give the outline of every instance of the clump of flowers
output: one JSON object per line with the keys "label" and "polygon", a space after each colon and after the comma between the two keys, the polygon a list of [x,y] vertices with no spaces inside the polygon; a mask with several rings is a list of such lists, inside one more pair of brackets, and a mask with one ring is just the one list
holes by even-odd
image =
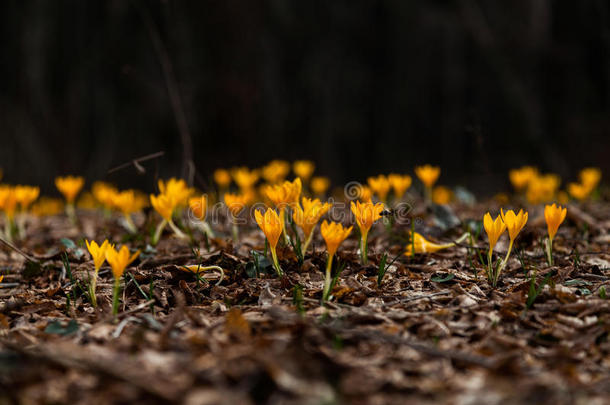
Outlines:
{"label": "clump of flowers", "polygon": [[601,179],[601,171],[597,168],[586,168],[582,169],[579,175],[580,182],[576,183],[568,183],[568,191],[570,195],[580,201],[587,200],[596,188]]}
{"label": "clump of flowers", "polygon": [[118,311],[120,287],[120,280],[123,275],[126,268],[131,263],[139,256],[140,252],[139,250],[132,255],[127,247],[124,244],[118,252],[113,246],[106,247],[105,256],[108,263],[110,264],[114,278],[113,299],[113,315],[117,315]]}
{"label": "clump of flowers", "polygon": [[67,176],[63,177],[55,177],[55,184],[57,188],[62,194],[66,201],[66,212],[68,216],[73,223],[76,221],[75,206],[75,201],[76,197],[82,188],[84,184],[84,178],[79,176]]}
{"label": "clump of flowers", "polygon": [[361,261],[363,265],[366,265],[368,261],[368,234],[373,224],[381,218],[381,213],[385,206],[381,203],[373,204],[371,201],[362,203],[360,201],[356,201],[356,203],[351,202],[350,207],[353,214],[359,227],[361,235],[360,245]]}
{"label": "clump of flowers", "polygon": [[[488,277],[494,287],[495,287],[502,271],[506,265],[510,256],[514,242],[516,238],[527,222],[529,214],[521,209],[517,215],[512,209],[505,213],[501,208],[501,214],[494,222],[488,212],[484,217],[484,227],[488,236],[490,247],[488,255]],[[494,270],[492,260],[492,254],[493,248],[504,231],[508,230],[510,242],[506,256]]]}
{"label": "clump of flowers", "polygon": [[184,180],[172,178],[166,182],[159,180],[159,188],[161,192],[159,195],[150,194],[150,202],[154,209],[160,214],[163,219],[158,225],[152,240],[153,245],[157,243],[165,226],[168,224],[176,236],[182,239],[187,239],[187,236],[177,227],[173,221],[173,215],[177,209],[186,206],[189,196],[195,191],[191,188],[189,188]]}
{"label": "clump of flowers", "polygon": [[420,180],[424,184],[426,194],[428,201],[431,197],[431,191],[433,186],[439,178],[441,171],[440,167],[436,166],[432,166],[428,164],[424,165],[415,167],[415,173]]}
{"label": "clump of flowers", "polygon": [[332,204],[328,203],[323,203],[318,199],[311,199],[304,197],[302,199],[302,206],[296,203],[293,213],[293,220],[301,229],[304,235],[305,241],[301,248],[302,254],[305,254],[313,236],[313,231],[322,216],[330,210]]}
{"label": "clump of flowers", "polygon": [[370,188],[377,196],[381,202],[385,203],[387,199],[387,196],[391,188],[391,184],[387,177],[383,175],[380,175],[376,177],[368,177],[367,181]]}
{"label": "clump of flowers", "polygon": [[310,183],[310,187],[313,194],[320,197],[325,195],[330,186],[330,179],[326,177],[318,176],[312,178]]}
{"label": "clump of flowers", "polygon": [[340,244],[348,237],[351,232],[353,227],[345,228],[340,223],[334,222],[328,222],[324,220],[321,226],[321,234],[326,243],[328,255],[325,276],[322,301],[326,301],[330,295],[331,289],[331,274],[333,258]]}
{"label": "clump of flowers", "polygon": [[556,234],[560,225],[564,221],[567,214],[567,209],[557,205],[553,203],[552,205],[546,205],[544,211],[545,220],[547,224],[548,235],[548,239],[546,247],[547,260],[550,266],[553,264],[552,251],[552,246],[554,237]]}
{"label": "clump of flowers", "polygon": [[56,198],[52,198],[43,196],[36,202],[32,205],[30,211],[32,214],[40,217],[45,216],[57,215],[64,210],[64,205],[61,199]]}
{"label": "clump of flowers", "polygon": [[312,175],[315,169],[315,165],[312,161],[306,160],[298,160],[293,163],[293,171],[297,177],[301,178],[302,182],[307,183]]}
{"label": "clump of flowers", "polygon": [[407,190],[408,190],[412,183],[412,178],[408,175],[402,175],[393,173],[388,176],[388,180],[393,189],[394,196],[397,200],[401,200]]}
{"label": "clump of flowers", "polygon": [[100,269],[106,259],[106,249],[115,247],[106,240],[99,246],[95,241],[91,241],[85,240],[87,248],[94,262],[94,276],[89,285],[89,293],[91,302],[93,307],[97,307],[96,292],[96,287],[98,275]]}
{"label": "clump of flowers", "polygon": [[266,165],[262,169],[262,177],[268,182],[272,184],[276,184],[281,182],[285,180],[290,171],[290,165],[288,162],[281,160],[273,160]]}
{"label": "clump of flowers", "polygon": [[559,176],[555,174],[543,174],[545,175],[534,176],[528,183],[526,194],[526,199],[530,204],[534,205],[553,200],[561,183],[561,180]]}
{"label": "clump of flowers", "polygon": [[268,208],[264,214],[257,210],[255,212],[255,218],[258,225],[265,235],[267,239],[271,253],[274,267],[279,277],[282,277],[283,273],[278,261],[276,249],[279,239],[279,238],[283,231],[284,223],[278,215],[272,208]]}
{"label": "clump of flowers", "polygon": [[531,181],[538,176],[538,169],[532,166],[523,166],[517,169],[513,169],[509,171],[509,178],[512,185],[517,192],[523,192]]}
{"label": "clump of flowers", "polygon": [[506,229],[506,226],[500,215],[493,220],[489,212],[485,214],[483,222],[484,228],[488,236],[489,242],[489,247],[487,259],[487,276],[489,281],[495,285],[494,280],[496,279],[494,266],[492,260],[493,250],[499,239]]}
{"label": "clump of flowers", "polygon": [[243,193],[253,189],[254,186],[257,182],[259,180],[260,174],[258,170],[254,170],[250,171],[247,167],[239,167],[231,170],[231,175],[233,179]]}

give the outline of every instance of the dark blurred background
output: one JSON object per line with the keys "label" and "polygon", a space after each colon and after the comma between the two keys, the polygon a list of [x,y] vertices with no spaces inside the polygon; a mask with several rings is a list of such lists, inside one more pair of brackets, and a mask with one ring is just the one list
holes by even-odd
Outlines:
{"label": "dark blurred background", "polygon": [[[571,181],[582,166],[595,165],[610,173],[610,3],[602,0],[421,1],[289,0],[142,1],[7,0],[0,3],[0,162],[6,182],[39,184],[50,191],[55,174],[79,173],[90,179],[105,178],[123,186],[151,187],[156,169],[160,176],[183,175],[191,158],[197,173],[195,184],[206,182],[214,168],[241,165],[259,166],[274,158],[316,160],[319,173],[331,176],[336,183],[391,171],[412,173],[414,164],[428,162],[442,165],[442,184],[464,184],[476,190],[501,189],[507,185],[506,172],[512,167],[531,163]],[[133,158],[161,150],[167,153],[141,177],[131,168],[107,175],[107,170]]]}

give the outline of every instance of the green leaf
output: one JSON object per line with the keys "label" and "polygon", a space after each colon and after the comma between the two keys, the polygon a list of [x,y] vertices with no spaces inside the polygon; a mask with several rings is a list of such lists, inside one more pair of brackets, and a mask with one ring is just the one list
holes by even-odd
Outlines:
{"label": "green leaf", "polygon": [[54,321],[48,324],[44,331],[45,333],[50,334],[55,334],[63,336],[67,336],[76,333],[79,329],[78,323],[74,320],[70,320],[65,327],[60,321]]}
{"label": "green leaf", "polygon": [[67,249],[74,249],[77,247],[75,243],[71,239],[67,238],[61,238],[60,241],[64,246]]}
{"label": "green leaf", "polygon": [[455,275],[451,273],[448,273],[444,275],[434,276],[430,278],[430,281],[441,283],[443,283],[451,280],[454,279]]}
{"label": "green leaf", "polygon": [[589,286],[593,284],[594,283],[585,280],[579,279],[573,279],[564,283],[565,286]]}

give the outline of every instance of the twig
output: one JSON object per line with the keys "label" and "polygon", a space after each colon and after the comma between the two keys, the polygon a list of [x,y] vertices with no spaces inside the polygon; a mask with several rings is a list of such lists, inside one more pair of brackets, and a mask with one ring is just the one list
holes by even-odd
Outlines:
{"label": "twig", "polygon": [[144,174],[146,170],[140,163],[153,159],[158,158],[163,156],[165,152],[163,151],[158,152],[154,153],[137,158],[108,170],[107,175],[123,169],[132,165],[133,165],[140,174]]}
{"label": "twig", "polygon": [[30,256],[21,250],[11,243],[0,237],[0,242],[4,243],[4,244],[18,253],[28,260],[28,261],[33,262],[38,264],[39,260],[31,256]]}

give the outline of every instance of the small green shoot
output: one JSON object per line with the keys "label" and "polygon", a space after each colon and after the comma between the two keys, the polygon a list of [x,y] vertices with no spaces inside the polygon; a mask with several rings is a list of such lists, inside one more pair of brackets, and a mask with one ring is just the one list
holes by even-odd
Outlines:
{"label": "small green shoot", "polygon": [[555,271],[550,271],[552,272],[547,273],[545,277],[536,289],[536,273],[534,270],[531,274],[527,301],[526,302],[526,311],[531,308],[537,298],[542,291],[544,287],[549,281],[553,275],[554,275]]}
{"label": "small green shoot", "polygon": [[297,283],[293,287],[293,298],[292,302],[295,307],[297,312],[301,315],[305,314],[305,310],[303,306],[303,286]]}

